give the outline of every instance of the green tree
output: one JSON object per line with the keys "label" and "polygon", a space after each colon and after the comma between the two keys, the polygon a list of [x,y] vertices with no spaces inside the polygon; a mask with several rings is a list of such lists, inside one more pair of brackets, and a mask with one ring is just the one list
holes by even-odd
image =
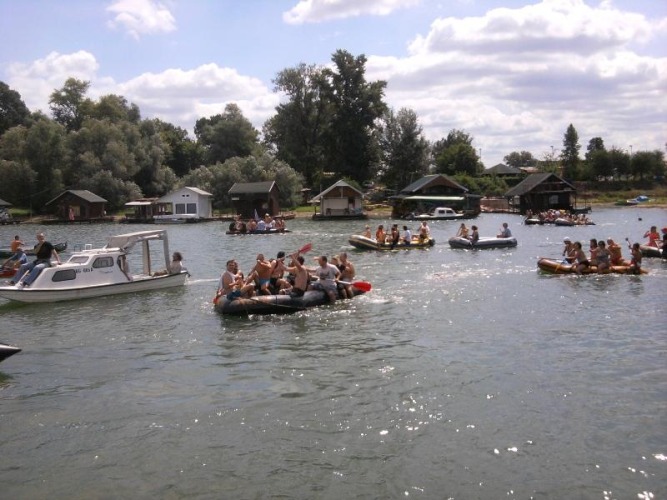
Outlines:
{"label": "green tree", "polygon": [[432,147],[432,153],[437,173],[443,173],[447,175],[453,175],[459,173],[473,176],[479,173],[481,166],[477,153],[472,145],[473,139],[468,133],[460,130],[453,129],[448,133],[447,137],[436,141]]}
{"label": "green tree", "polygon": [[664,175],[664,153],[658,149],[654,151],[639,151],[633,154],[630,160],[630,167],[633,177],[642,180],[646,178],[651,178]]}
{"label": "green tree", "polygon": [[74,78],[68,78],[62,88],[56,90],[51,94],[49,102],[50,107],[54,120],[65,127],[69,131],[74,131],[80,128],[86,116],[89,116],[92,109],[92,103],[90,99],[86,98],[86,94],[90,86],[90,82],[78,80]]}
{"label": "green tree", "polygon": [[329,121],[329,107],[321,95],[324,79],[323,69],[314,65],[308,66],[303,63],[295,67],[282,70],[273,81],[274,85],[274,92],[281,92],[287,97],[287,101],[277,106],[275,115],[265,122],[263,129],[264,144],[275,152],[277,159],[284,161],[305,177],[308,185],[314,185],[316,173],[321,171],[324,165],[323,148],[323,133]]}
{"label": "green tree", "polygon": [[630,157],[628,153],[616,147],[612,147],[609,151],[609,160],[614,177],[618,179],[628,178],[631,173],[630,162]]}
{"label": "green tree", "polygon": [[10,128],[19,125],[25,124],[28,120],[30,116],[30,112],[21,98],[21,96],[17,91],[13,90],[5,83],[0,80],[0,136]]}
{"label": "green tree", "polygon": [[65,143],[66,133],[63,127],[49,119],[40,119],[29,128],[26,136],[24,153],[25,159],[37,175],[34,193],[30,193],[32,206],[40,210],[46,202],[62,192],[64,188],[61,171],[65,158],[66,152]]}
{"label": "green tree", "polygon": [[428,142],[423,136],[423,130],[414,111],[403,107],[396,114],[391,109],[384,115],[383,124],[379,132],[379,145],[382,157],[381,168],[381,180],[386,186],[399,190],[427,173],[428,165],[428,159],[429,147]]}
{"label": "green tree", "polygon": [[587,151],[585,157],[587,161],[591,154],[597,151],[606,151],[603,139],[599,137],[591,138],[587,147]]}
{"label": "green tree", "polygon": [[324,163],[324,170],[334,172],[340,177],[347,177],[362,182],[372,177],[379,161],[374,132],[377,119],[381,117],[387,108],[383,100],[386,81],[367,82],[365,78],[366,57],[362,55],[355,57],[345,50],[337,50],[332,57],[334,68],[323,69],[322,96],[330,107],[329,123],[323,137]]}
{"label": "green tree", "polygon": [[526,151],[519,152],[515,151],[503,157],[504,162],[508,165],[517,168],[536,166],[536,160],[530,152]]}
{"label": "green tree", "polygon": [[590,149],[587,153],[587,162],[592,176],[599,180],[604,180],[614,175],[612,160],[609,153],[604,149]]}
{"label": "green tree", "polygon": [[565,132],[563,142],[563,148],[561,151],[561,158],[563,169],[563,177],[566,179],[576,179],[578,166],[580,161],[579,156],[580,147],[577,131],[571,123]]}
{"label": "green tree", "polygon": [[164,163],[173,170],[178,177],[182,177],[191,171],[197,168],[204,163],[204,157],[202,148],[196,142],[189,138],[188,133],[185,129],[157,119],[152,119],[153,124],[161,136],[164,153]]}
{"label": "green tree", "polygon": [[123,97],[118,95],[111,94],[103,96],[96,102],[90,104],[89,116],[101,120],[106,119],[113,122],[128,121],[134,123],[139,123],[140,119],[140,112],[138,107],[134,104],[128,104],[127,100]]}
{"label": "green tree", "polygon": [[197,120],[194,131],[199,143],[203,146],[207,163],[223,162],[228,159],[237,156],[244,157],[250,155],[258,142],[258,132],[248,119],[244,117],[239,107],[234,102],[226,105],[224,112],[218,115]]}

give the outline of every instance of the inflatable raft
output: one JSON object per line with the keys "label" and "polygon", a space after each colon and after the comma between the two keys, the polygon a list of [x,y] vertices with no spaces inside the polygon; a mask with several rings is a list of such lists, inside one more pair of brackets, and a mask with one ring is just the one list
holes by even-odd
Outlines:
{"label": "inflatable raft", "polygon": [[500,248],[517,247],[517,240],[513,237],[508,238],[486,237],[479,238],[478,241],[473,244],[470,240],[462,237],[453,237],[449,239],[449,244],[451,248],[462,249],[477,249]]}
{"label": "inflatable raft", "polygon": [[[545,272],[553,274],[576,274],[576,265],[572,264],[564,264],[560,261],[546,258],[539,259],[537,264],[539,269]],[[621,274],[634,274],[629,265],[619,265],[617,266],[612,266],[607,270],[602,273],[606,274],[610,273]],[[582,274],[597,274],[597,266],[590,266],[582,270]],[[641,274],[647,274],[647,270],[641,269]]]}
{"label": "inflatable raft", "polygon": [[247,231],[227,230],[226,233],[228,235],[257,235],[280,234],[292,232],[284,228],[270,228],[272,229],[259,230]]}
{"label": "inflatable raft", "polygon": [[353,247],[364,250],[400,250],[409,249],[428,248],[435,245],[435,240],[432,238],[425,239],[420,241],[416,236],[412,238],[410,245],[407,245],[402,241],[394,246],[388,243],[379,243],[374,239],[359,235],[351,235],[348,240]]}
{"label": "inflatable raft", "polygon": [[640,245],[640,249],[644,257],[655,257],[659,258],[663,256],[663,253],[661,248],[656,247],[645,244],[641,244],[643,245]]}
{"label": "inflatable raft", "polygon": [[[271,314],[288,314],[293,313],[329,303],[329,299],[325,291],[312,290],[307,292],[301,297],[292,297],[288,295],[261,295],[250,298],[242,298],[231,300],[222,297],[214,306],[216,311],[224,315],[241,316],[246,316],[252,314],[258,314],[262,315]],[[370,283],[362,290],[353,285],[352,289],[355,296],[363,294],[366,290],[370,290]]]}

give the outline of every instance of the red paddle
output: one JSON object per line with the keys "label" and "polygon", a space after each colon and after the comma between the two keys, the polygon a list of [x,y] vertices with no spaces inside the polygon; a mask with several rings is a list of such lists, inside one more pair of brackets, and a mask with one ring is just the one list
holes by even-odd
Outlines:
{"label": "red paddle", "polygon": [[309,252],[312,248],[312,243],[307,243],[300,249],[296,252],[299,254],[305,253]]}
{"label": "red paddle", "polygon": [[362,281],[347,282],[343,281],[338,282],[344,285],[350,285],[358,289],[363,292],[369,292],[372,290],[372,286],[370,282]]}

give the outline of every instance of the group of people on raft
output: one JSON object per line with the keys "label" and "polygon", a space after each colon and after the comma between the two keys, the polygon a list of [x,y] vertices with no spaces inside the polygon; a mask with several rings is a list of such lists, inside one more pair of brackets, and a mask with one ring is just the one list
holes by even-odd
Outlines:
{"label": "group of people on raft", "polygon": [[[469,239],[474,245],[479,239],[479,231],[477,225],[472,225],[469,230],[465,224],[466,223],[461,223],[455,237]],[[496,238],[512,238],[512,233],[507,222],[504,222],[500,231],[496,236]]]}
{"label": "group of people on raft", "polygon": [[590,219],[584,214],[572,214],[565,210],[550,209],[546,211],[534,213],[530,210],[527,210],[526,215],[526,219],[537,219],[542,223],[555,223],[558,218],[570,222],[574,225],[587,225],[591,223]]}
{"label": "group of people on raft", "polygon": [[284,230],[285,228],[285,220],[281,217],[272,218],[267,212],[264,217],[257,220],[250,218],[247,222],[242,220],[240,216],[237,216],[235,221],[229,224],[229,231],[234,232],[243,233],[262,232],[273,229]]}
{"label": "group of people on raft", "polygon": [[[572,242],[569,237],[564,237],[564,247],[562,253],[563,259],[562,263],[576,266],[575,271],[580,274],[589,267],[595,266],[598,273],[603,273],[613,266],[628,266],[631,273],[636,274],[641,274],[642,254],[641,245],[637,242],[630,244],[628,237],[626,240],[632,257],[629,262],[623,259],[621,246],[609,237],[606,241],[593,238],[589,240],[589,255],[587,256],[579,241]],[[656,226],[652,226],[643,236],[649,239],[646,245],[663,249],[663,258],[667,247],[667,228],[663,228],[663,237],[661,242]]]}
{"label": "group of people on raft", "polygon": [[226,262],[226,270],[221,274],[216,299],[223,296],[230,300],[253,297],[257,295],[289,295],[294,298],[302,297],[307,290],[320,290],[325,292],[332,303],[338,298],[351,298],[355,295],[350,281],[355,277],[355,266],[348,258],[347,253],[343,252],[329,259],[323,255],[315,258],[318,263],[317,267],[306,267],[303,255],[298,251],[290,255],[290,259],[287,263],[285,252],[279,251],[275,259],[266,259],[262,253],[258,254],[255,263],[246,276],[239,269],[238,263],[233,259]]}
{"label": "group of people on raft", "polygon": [[[412,231],[405,225],[403,225],[403,233],[399,229],[398,224],[393,224],[388,234],[384,229],[384,225],[380,224],[375,233],[375,239],[378,244],[386,244],[390,245],[392,249],[396,246],[410,246],[413,242],[413,238]],[[426,221],[422,221],[417,232],[417,244],[422,244],[430,239],[430,229]],[[366,225],[363,236],[367,238],[372,239],[370,226]]]}

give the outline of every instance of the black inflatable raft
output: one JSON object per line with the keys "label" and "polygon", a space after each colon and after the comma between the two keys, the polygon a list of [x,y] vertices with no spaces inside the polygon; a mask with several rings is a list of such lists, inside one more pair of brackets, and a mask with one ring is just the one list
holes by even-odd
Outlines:
{"label": "black inflatable raft", "polygon": [[[250,298],[242,298],[229,301],[227,298],[221,298],[215,305],[215,310],[224,315],[228,315],[243,316],[253,314],[289,314],[329,303],[329,299],[325,292],[313,290],[307,292],[301,297],[294,298],[287,295],[261,295]],[[352,289],[355,296],[366,293],[353,286]]]}
{"label": "black inflatable raft", "polygon": [[16,347],[5,344],[0,343],[0,361],[2,361],[7,358],[21,351],[21,349]]}

